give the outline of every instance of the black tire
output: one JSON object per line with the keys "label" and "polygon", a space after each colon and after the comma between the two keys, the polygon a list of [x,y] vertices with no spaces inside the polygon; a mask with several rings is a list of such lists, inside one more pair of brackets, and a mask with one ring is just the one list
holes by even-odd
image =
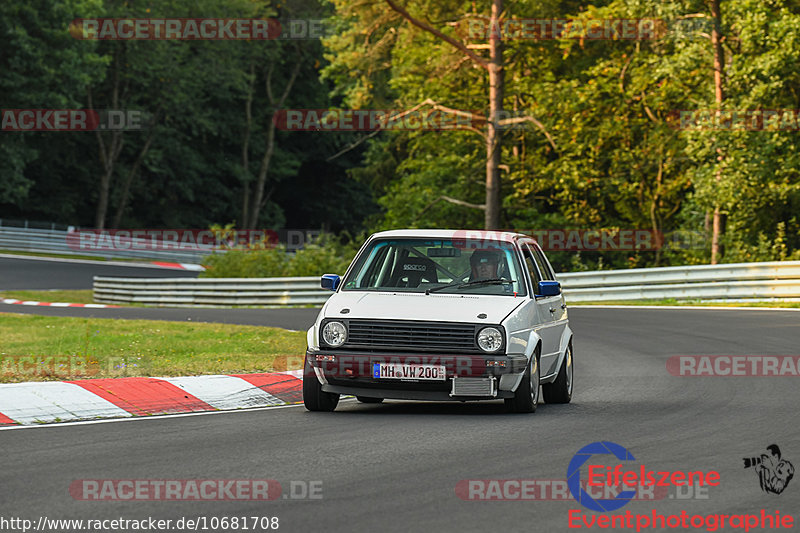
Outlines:
{"label": "black tire", "polygon": [[535,353],[523,376],[522,381],[515,392],[514,397],[505,399],[505,405],[508,412],[515,413],[532,413],[536,411],[539,398],[540,378],[540,373],[538,353]]}
{"label": "black tire", "polygon": [[574,362],[572,346],[568,344],[566,355],[555,381],[551,383],[542,385],[542,391],[545,402],[549,404],[564,403],[568,403],[571,401],[574,384]]}
{"label": "black tire", "polygon": [[303,399],[305,408],[310,411],[319,411],[330,412],[334,411],[338,403],[340,395],[335,393],[329,393],[322,391],[322,386],[316,376],[313,368],[306,359],[304,370],[303,385]]}
{"label": "black tire", "polygon": [[379,398],[360,396],[356,396],[356,398],[359,402],[369,404],[377,404],[383,402],[384,398]]}

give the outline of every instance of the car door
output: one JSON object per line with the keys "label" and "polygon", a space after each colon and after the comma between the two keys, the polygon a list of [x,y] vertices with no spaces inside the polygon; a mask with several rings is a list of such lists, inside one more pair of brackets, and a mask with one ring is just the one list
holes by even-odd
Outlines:
{"label": "car door", "polygon": [[[560,354],[561,344],[561,339],[568,323],[565,299],[562,292],[557,296],[551,297],[546,299],[548,303],[548,311],[551,319],[550,332],[552,334],[554,345],[553,369],[543,365],[543,369],[549,370],[551,373],[556,371],[555,364],[556,366]],[[532,248],[535,258],[545,280],[556,281],[556,277],[552,267],[541,249],[537,243],[533,243]]]}
{"label": "car door", "polygon": [[559,341],[561,337],[558,328],[557,318],[561,310],[561,296],[541,296],[537,294],[539,281],[555,280],[553,274],[548,270],[548,266],[536,244],[531,242],[523,245],[526,264],[532,261],[536,276],[535,282],[532,274],[531,278],[540,322],[539,335],[542,339],[542,352],[541,356],[542,376],[546,376],[554,372],[558,359]]}
{"label": "car door", "polygon": [[534,328],[542,339],[542,347],[540,359],[541,369],[541,376],[548,376],[557,362],[559,334],[554,328],[554,319],[555,309],[560,305],[558,296],[546,297],[536,295],[538,288],[538,282],[548,278],[544,277],[546,270],[542,270],[544,266],[539,264],[540,260],[536,255],[531,243],[523,243],[521,247],[526,265],[529,271],[531,279],[538,319],[538,325]]}

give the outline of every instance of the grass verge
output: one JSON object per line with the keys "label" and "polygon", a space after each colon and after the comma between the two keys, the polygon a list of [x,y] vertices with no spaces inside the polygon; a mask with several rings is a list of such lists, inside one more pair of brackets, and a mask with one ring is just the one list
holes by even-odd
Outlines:
{"label": "grass verge", "polygon": [[2,383],[92,378],[143,376],[171,376],[265,372],[301,368],[306,345],[304,332],[292,332],[277,328],[209,323],[197,323],[110,319],[35,316],[0,313],[0,379]]}

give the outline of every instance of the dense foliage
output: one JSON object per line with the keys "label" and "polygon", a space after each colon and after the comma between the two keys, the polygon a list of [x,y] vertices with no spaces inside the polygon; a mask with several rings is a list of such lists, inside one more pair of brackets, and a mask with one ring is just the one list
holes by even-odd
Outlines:
{"label": "dense foliage", "polygon": [[279,277],[316,276],[326,273],[336,273],[343,275],[359,248],[365,235],[361,235],[356,238],[336,237],[324,234],[319,240],[298,250],[287,251],[285,245],[267,246],[256,244],[244,249],[234,249],[207,257],[203,264],[207,267],[200,277],[245,277],[256,278]]}
{"label": "dense foliage", "polygon": [[[294,71],[298,70],[282,107],[330,107],[330,85],[318,79],[325,60],[320,39],[230,40],[81,40],[69,32],[73,19],[97,17],[116,18],[325,18],[331,13],[314,0],[281,7],[276,3],[245,0],[127,0],[5,0],[0,3],[0,33],[3,43],[0,58],[0,101],[3,109],[118,109],[146,112],[148,128],[117,132],[1,132],[0,137],[0,219],[28,219],[89,227],[126,228],[205,228],[214,223],[263,228],[292,227],[341,231],[361,228],[364,217],[377,210],[368,187],[348,178],[345,170],[358,164],[358,150],[328,162],[328,158],[353,140],[353,134],[326,135],[275,130],[273,149],[267,158],[272,114]],[[248,224],[257,185],[260,177],[264,181],[258,216]],[[108,192],[107,207],[99,214],[105,179]]]}
{"label": "dense foliage", "polygon": [[[0,62],[0,100],[4,109],[124,108],[145,110],[153,119],[149,129],[118,133],[0,133],[0,218],[26,218],[85,226],[130,227],[203,227],[234,222],[240,228],[321,228],[338,233],[405,227],[482,227],[486,151],[481,131],[312,132],[270,131],[277,108],[409,109],[426,101],[455,109],[487,112],[488,76],[453,45],[414,24],[383,0],[352,0],[271,2],[267,0],[6,0],[0,4],[0,33],[4,42]],[[672,119],[679,110],[800,110],[800,5],[794,0],[720,0],[724,101],[717,103],[713,70],[711,0],[598,0],[507,0],[503,19],[660,19],[667,29],[653,39],[509,39],[504,42],[505,110],[512,116],[536,118],[504,128],[502,139],[502,227],[527,230],[570,228],[644,228],[670,235],[692,235],[691,246],[643,252],[552,252],[558,270],[702,263],[710,261],[710,215],[715,208],[727,215],[724,262],[800,259],[800,132],[796,123],[759,131],[676,128]],[[256,41],[98,41],[74,39],[68,25],[76,17],[107,17],[261,17],[327,19],[328,36],[323,39]],[[211,266],[221,271],[266,275],[342,271],[349,254],[329,243],[291,257],[279,256],[280,249],[214,258]],[[488,15],[491,3],[454,0],[399,0],[408,15],[484,55],[487,41],[464,34],[464,22]],[[306,270],[304,262],[320,263]]]}

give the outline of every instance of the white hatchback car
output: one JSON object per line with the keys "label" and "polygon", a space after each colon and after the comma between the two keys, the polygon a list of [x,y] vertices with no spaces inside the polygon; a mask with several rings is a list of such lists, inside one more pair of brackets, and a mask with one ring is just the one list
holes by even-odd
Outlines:
{"label": "white hatchback car", "polygon": [[311,411],[334,411],[341,395],[354,395],[364,403],[377,403],[385,399],[471,401],[503,398],[509,412],[535,412],[541,388],[546,403],[569,403],[573,390],[572,333],[561,288],[545,255],[534,239],[521,234],[484,231],[444,230],[396,230],[373,234],[364,244],[343,278],[333,274],[322,275],[321,286],[335,291],[322,308],[314,325],[308,331],[303,386],[304,405]]}

